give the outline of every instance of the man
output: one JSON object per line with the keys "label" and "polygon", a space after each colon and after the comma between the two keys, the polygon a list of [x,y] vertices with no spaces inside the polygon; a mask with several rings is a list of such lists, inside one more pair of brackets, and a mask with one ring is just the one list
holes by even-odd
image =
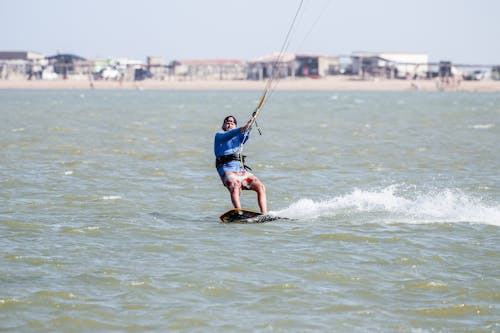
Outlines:
{"label": "man", "polygon": [[250,130],[256,118],[252,117],[244,127],[237,128],[237,119],[233,116],[227,116],[223,122],[222,128],[223,132],[216,133],[214,143],[214,150],[216,158],[216,167],[219,175],[225,187],[227,187],[230,193],[232,203],[235,208],[241,208],[240,195],[242,190],[251,190],[256,191],[261,214],[267,214],[267,198],[265,186],[256,176],[246,170],[238,153],[240,146],[248,140],[249,136],[245,136],[245,132]]}

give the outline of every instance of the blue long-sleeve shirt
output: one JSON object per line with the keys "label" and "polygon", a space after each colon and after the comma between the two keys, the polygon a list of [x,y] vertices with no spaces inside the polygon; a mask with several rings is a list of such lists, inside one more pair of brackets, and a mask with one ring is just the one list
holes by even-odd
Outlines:
{"label": "blue long-sleeve shirt", "polygon": [[[216,157],[227,155],[232,155],[237,153],[241,145],[245,143],[249,139],[249,135],[245,136],[243,131],[239,127],[229,131],[223,132],[219,132],[215,134],[214,147],[214,152]],[[244,171],[240,161],[230,161],[217,169],[219,174],[222,176],[225,172],[230,171]]]}

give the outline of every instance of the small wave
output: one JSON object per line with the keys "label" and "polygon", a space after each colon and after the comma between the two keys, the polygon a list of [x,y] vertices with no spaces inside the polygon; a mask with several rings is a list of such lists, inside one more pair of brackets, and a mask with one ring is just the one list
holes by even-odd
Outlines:
{"label": "small wave", "polygon": [[75,228],[68,228],[64,229],[64,232],[67,233],[78,233],[82,234],[93,233],[99,233],[100,231],[100,227],[96,226],[87,226],[89,227]]}
{"label": "small wave", "polygon": [[111,195],[107,196],[103,196],[102,199],[103,200],[117,200],[122,199],[122,197],[117,195]]}
{"label": "small wave", "polygon": [[476,129],[488,129],[493,128],[496,126],[493,124],[477,124],[469,126],[469,128]]}
{"label": "small wave", "polygon": [[270,213],[276,215],[296,219],[308,219],[329,216],[369,214],[370,217],[376,216],[377,221],[393,221],[413,223],[456,222],[463,222],[480,223],[500,226],[500,205],[489,205],[476,198],[468,195],[459,190],[446,189],[436,192],[419,193],[412,189],[403,189],[399,186],[394,185],[377,191],[371,191],[356,189],[348,194],[321,201],[314,201],[310,199],[301,199],[282,210]]}
{"label": "small wave", "polygon": [[492,314],[492,308],[488,306],[471,305],[461,304],[459,305],[454,305],[443,307],[437,307],[421,309],[416,310],[412,311],[416,314],[421,315],[428,317],[446,318],[457,317],[463,317],[481,315]]}

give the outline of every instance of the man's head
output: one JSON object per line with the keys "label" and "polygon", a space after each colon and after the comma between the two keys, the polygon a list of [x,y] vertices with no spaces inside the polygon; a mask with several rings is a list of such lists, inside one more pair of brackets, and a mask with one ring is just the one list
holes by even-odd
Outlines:
{"label": "man's head", "polygon": [[222,125],[222,129],[225,131],[228,131],[233,129],[237,127],[237,121],[235,117],[231,115],[225,118]]}

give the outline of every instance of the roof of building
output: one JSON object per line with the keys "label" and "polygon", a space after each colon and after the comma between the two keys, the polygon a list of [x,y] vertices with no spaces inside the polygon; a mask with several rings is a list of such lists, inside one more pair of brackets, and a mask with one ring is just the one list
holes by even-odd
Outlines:
{"label": "roof of building", "polygon": [[183,60],[179,61],[181,64],[186,65],[218,65],[237,64],[242,64],[246,61],[234,59],[207,59],[205,60]]}
{"label": "roof of building", "polygon": [[0,51],[0,60],[36,60],[46,58],[43,54],[35,52],[29,51]]}

